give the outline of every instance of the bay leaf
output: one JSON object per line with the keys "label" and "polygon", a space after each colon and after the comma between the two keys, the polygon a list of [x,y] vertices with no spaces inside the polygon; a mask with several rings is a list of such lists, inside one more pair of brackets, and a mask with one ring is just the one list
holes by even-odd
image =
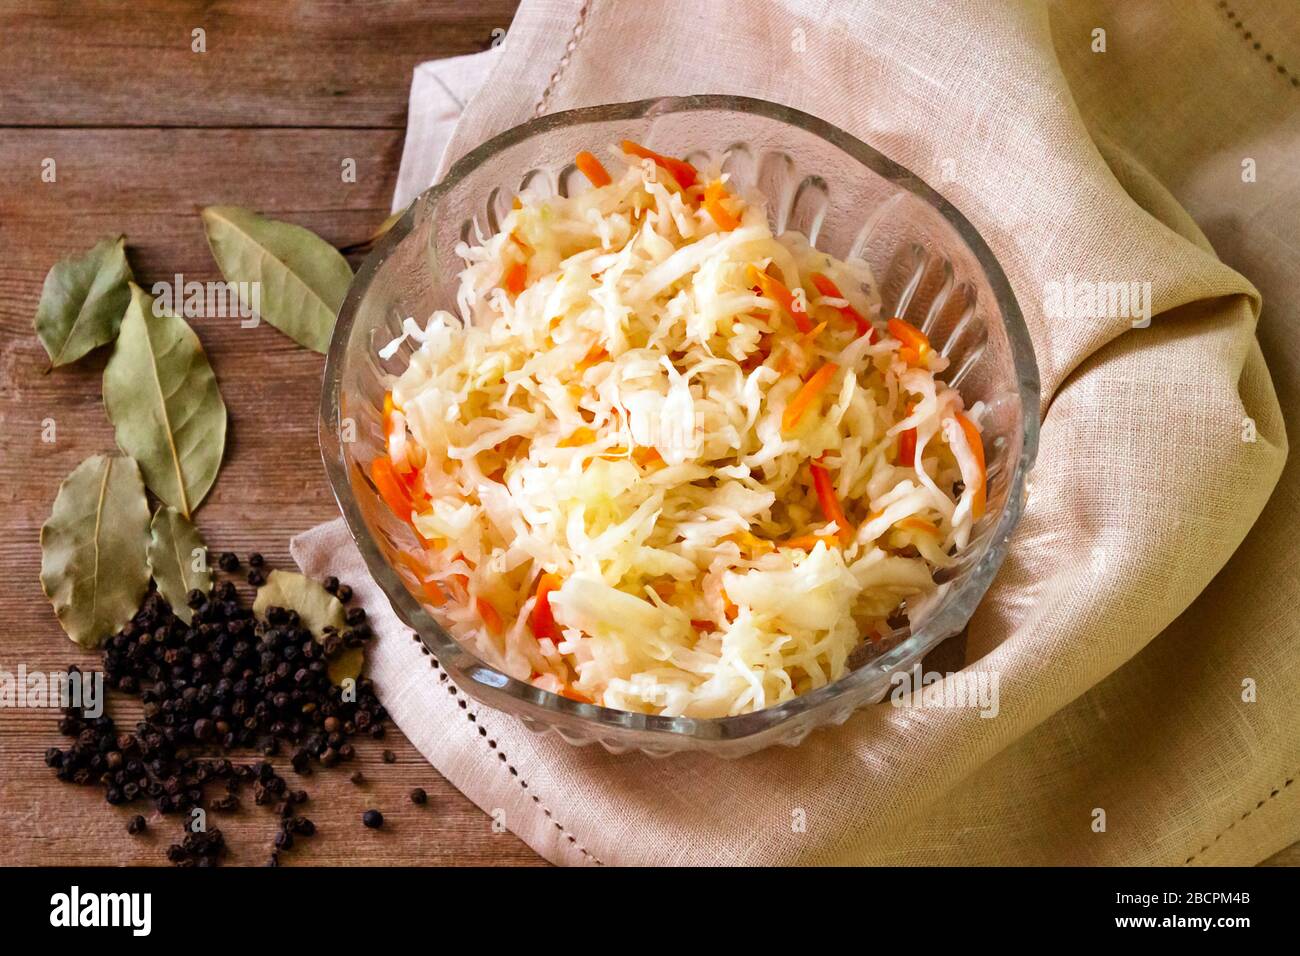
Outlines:
{"label": "bay leaf", "polygon": [[65,258],[53,266],[46,276],[34,323],[36,332],[54,367],[71,363],[115,337],[130,299],[128,283],[133,277],[125,255],[124,236],[103,239],[84,255]]}
{"label": "bay leaf", "polygon": [[[319,583],[299,573],[272,570],[265,584],[259,588],[253,606],[254,614],[264,619],[269,608],[279,607],[296,611],[303,626],[309,629],[318,642],[323,643],[326,627],[332,627],[341,633],[346,628],[343,604]],[[329,678],[338,686],[346,678],[356,680],[360,675],[364,661],[363,648],[343,648],[328,664]]]}
{"label": "bay leaf", "polygon": [[148,556],[149,567],[159,592],[167,599],[176,614],[187,624],[191,623],[193,612],[187,602],[189,592],[196,589],[205,593],[211,590],[212,573],[208,565],[206,544],[195,526],[178,511],[170,506],[162,506],[156,512],[151,523]]}
{"label": "bay leaf", "polygon": [[136,458],[151,490],[188,519],[210,489],[222,461],[228,416],[213,373],[197,335],[183,319],[167,314],[154,314],[153,299],[132,282],[131,299],[103,378],[104,400],[120,449]]}
{"label": "bay leaf", "polygon": [[[260,316],[301,344],[323,354],[327,351],[336,316],[354,275],[340,251],[310,231],[296,225],[267,218],[238,206],[210,206],[201,211],[209,245],[225,279],[232,283],[258,283]],[[252,305],[241,291],[241,299],[247,307]]]}
{"label": "bay leaf", "polygon": [[135,615],[146,593],[149,575],[146,553],[149,536],[149,512],[142,476],[136,462],[129,457],[96,455],[84,460],[61,484],[50,515],[41,530],[42,567],[41,585],[66,633],[78,644],[91,649],[123,626]]}

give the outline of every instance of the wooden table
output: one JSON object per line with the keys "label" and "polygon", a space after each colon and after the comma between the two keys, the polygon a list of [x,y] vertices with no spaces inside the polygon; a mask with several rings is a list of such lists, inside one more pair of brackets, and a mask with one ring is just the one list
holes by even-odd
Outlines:
{"label": "wooden table", "polygon": [[[179,272],[198,281],[219,279],[197,212],[202,205],[233,202],[300,224],[342,247],[366,239],[387,215],[401,152],[411,70],[421,60],[480,51],[511,21],[515,0],[398,0],[362,3],[158,0],[68,3],[28,1],[0,11],[0,334],[0,581],[6,589],[0,668],[48,671],[97,661],[64,637],[39,586],[39,533],[61,479],[85,456],[115,448],[100,396],[106,349],[52,373],[31,327],[44,276],[56,259],[85,250],[101,236],[126,233],[132,267],[144,287]],[[325,481],[315,434],[322,360],[270,327],[241,328],[237,319],[194,319],[230,412],[230,436],[222,473],[196,519],[213,550],[262,551],[275,566],[290,567],[289,537],[338,514]],[[513,834],[493,834],[490,819],[438,775],[396,730],[384,742],[361,741],[359,764],[371,782],[356,787],[342,767],[303,780],[320,834],[283,855],[283,864],[366,864],[541,863]],[[132,838],[124,829],[133,809],[108,806],[98,788],[61,784],[41,761],[46,747],[67,742],[56,733],[57,711],[0,710],[0,864],[164,863],[163,850],[180,836],[180,820],[151,814],[148,835]],[[228,817],[211,816],[227,834],[231,863],[264,863],[277,824],[271,811],[254,807]],[[363,829],[359,814],[372,805],[383,811],[388,824],[379,832]],[[429,792],[428,805],[413,806],[406,795],[417,785]],[[192,52],[193,30],[204,29],[207,53]],[[54,159],[57,182],[42,182],[42,162]],[[133,722],[139,710],[115,704],[109,712]],[[342,163],[355,159],[356,183],[343,182]],[[54,420],[55,442],[42,442],[44,420]],[[396,752],[396,765],[381,764],[382,748]]]}
{"label": "wooden table", "polygon": [[[402,147],[410,70],[422,60],[483,50],[513,16],[514,0],[390,0],[365,3],[161,0],[68,3],[29,0],[0,14],[0,309],[0,583],[6,590],[0,668],[48,671],[97,661],[65,638],[39,588],[39,532],[60,481],[83,457],[115,448],[100,396],[105,350],[51,373],[31,326],[44,275],[57,258],[85,250],[102,236],[126,233],[132,267],[144,286],[182,272],[188,280],[219,280],[196,211],[205,204],[237,203],[308,227],[341,247],[365,239],[386,216]],[[273,564],[289,568],[288,538],[336,514],[315,441],[321,359],[265,325],[246,330],[234,319],[196,319],[193,323],[211,358],[231,417],[226,464],[197,521],[213,550],[262,551]],[[397,731],[383,743],[360,742],[360,764],[371,782],[357,787],[343,770],[317,773],[305,781],[320,834],[284,855],[283,864],[539,864],[539,858],[512,834],[493,834],[490,819],[439,776]],[[137,810],[107,806],[98,788],[60,784],[41,761],[45,748],[62,743],[52,711],[0,709],[0,864],[163,863],[162,851],[179,833],[179,821],[152,814],[147,836],[128,837],[125,821]],[[272,815],[254,808],[220,820],[235,863],[262,863],[276,827]],[[360,827],[363,808],[382,809],[389,824],[380,833]],[[430,794],[427,806],[410,805],[406,794],[417,785]],[[111,710],[129,722],[139,714],[132,700]],[[343,182],[342,163],[355,159],[356,183]],[[42,182],[42,163],[54,159],[57,181]],[[1300,845],[1269,861],[1300,863]],[[41,441],[45,420],[54,420],[55,442]],[[204,30],[206,53],[192,49],[197,29]],[[381,764],[381,748],[396,751],[396,765]]]}

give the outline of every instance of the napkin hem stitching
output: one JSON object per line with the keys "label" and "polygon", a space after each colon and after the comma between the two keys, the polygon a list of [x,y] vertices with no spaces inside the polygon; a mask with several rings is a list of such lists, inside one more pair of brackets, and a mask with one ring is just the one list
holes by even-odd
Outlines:
{"label": "napkin hem stitching", "polygon": [[599,866],[604,866],[603,862],[578,842],[576,836],[557,820],[549,807],[542,803],[539,796],[531,792],[527,780],[523,778],[494,738],[489,737],[486,727],[479,722],[477,713],[468,706],[466,696],[462,695],[440,663],[419,638],[418,634],[412,634],[412,638],[418,643],[422,652],[430,658],[431,667],[439,672],[439,679],[446,687],[449,694],[457,699],[458,706],[465,712],[466,719],[477,727],[480,740],[484,740],[489,749],[497,753],[499,763],[505,764],[510,774],[556,828],[583,857],[589,859]]}
{"label": "napkin hem stitching", "polygon": [[1276,73],[1288,79],[1293,88],[1300,88],[1300,76],[1290,69],[1270,50],[1264,48],[1261,41],[1254,37],[1253,31],[1247,29],[1243,18],[1236,16],[1234,11],[1226,9],[1228,5],[1226,0],[1221,0],[1218,4],[1219,8],[1225,11],[1227,20],[1241,36],[1243,40],[1249,42],[1253,39],[1252,49],[1268,64],[1276,69]]}
{"label": "napkin hem stitching", "polygon": [[1253,807],[1247,810],[1237,819],[1230,823],[1199,850],[1191,855],[1184,861],[1184,865],[1190,864],[1207,851],[1240,822],[1244,821],[1254,812],[1261,809],[1271,800],[1276,797],[1285,789],[1289,788],[1297,777],[1294,773],[1281,784],[1271,791],[1268,796],[1262,799]]}
{"label": "napkin hem stitching", "polygon": [[540,116],[544,114],[548,100],[568,66],[580,40],[583,35],[587,16],[593,0],[586,0],[579,10],[573,30],[564,51],[540,96],[534,108],[533,115]]}

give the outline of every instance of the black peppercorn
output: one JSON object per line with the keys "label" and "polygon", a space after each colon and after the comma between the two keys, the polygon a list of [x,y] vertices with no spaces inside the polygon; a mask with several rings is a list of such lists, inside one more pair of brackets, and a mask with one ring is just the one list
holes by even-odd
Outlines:
{"label": "black peppercorn", "polygon": [[382,827],[384,822],[384,818],[381,812],[375,809],[368,809],[362,815],[362,821],[364,826],[373,829],[378,829]]}
{"label": "black peppercorn", "polygon": [[249,555],[248,560],[249,565],[254,568],[259,568],[263,566],[265,561],[264,557],[258,552],[254,552]]}
{"label": "black peppercorn", "polygon": [[221,570],[228,573],[239,569],[240,563],[238,558],[233,552],[224,552],[219,556],[218,565]]}
{"label": "black peppercorn", "polygon": [[413,804],[422,805],[427,802],[427,792],[423,789],[418,787],[411,790],[410,795],[410,799]]}
{"label": "black peppercorn", "polygon": [[349,586],[345,584],[340,584],[337,590],[336,595],[339,601],[346,604],[352,599],[353,593],[353,589]]}
{"label": "black peppercorn", "polygon": [[147,827],[147,823],[145,819],[142,815],[134,815],[128,823],[127,830],[129,834],[136,835],[143,832]]}
{"label": "black peppercorn", "polygon": [[391,764],[395,763],[397,758],[393,751],[386,749],[382,753],[382,759],[384,763]]}
{"label": "black peppercorn", "polygon": [[[217,583],[208,595],[190,595],[193,614],[189,624],[179,619],[159,592],[150,591],[133,620],[103,643],[104,677],[108,687],[140,697],[143,716],[131,732],[120,732],[108,716],[88,720],[79,708],[64,708],[58,730],[73,739],[68,749],[49,748],[44,759],[60,780],[84,785],[99,782],[107,802],[130,804],[143,799],[153,800],[158,812],[189,819],[189,810],[204,807],[223,813],[241,808],[240,787],[252,783],[256,804],[275,807],[293,836],[305,838],[315,833],[314,823],[295,814],[293,808],[307,799],[305,791],[292,791],[269,763],[235,764],[211,750],[256,747],[268,755],[288,744],[295,770],[307,775],[318,758],[325,766],[354,758],[350,736],[365,731],[382,738],[385,714],[368,679],[358,682],[356,699],[345,700],[326,675],[325,651],[292,609],[270,608],[264,621],[240,604],[238,591],[229,580]],[[212,867],[224,851],[224,839],[217,830],[189,835],[168,850],[168,858],[178,866]],[[346,636],[357,643],[369,636],[370,629],[356,607]],[[226,781],[211,800],[205,794],[209,782]],[[256,563],[249,578],[265,582],[266,572]],[[334,630],[324,637],[337,648],[345,638]],[[334,592],[344,599],[351,595],[342,584]],[[366,778],[357,770],[350,778],[359,785]]]}

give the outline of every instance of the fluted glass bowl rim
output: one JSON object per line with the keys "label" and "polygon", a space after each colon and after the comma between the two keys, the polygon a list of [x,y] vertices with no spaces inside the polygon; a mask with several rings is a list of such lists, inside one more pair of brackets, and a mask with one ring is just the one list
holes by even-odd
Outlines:
{"label": "fluted glass bowl rim", "polygon": [[[966,217],[920,177],[847,132],[811,114],[762,99],[731,95],[664,97],[578,108],[540,116],[496,135],[458,159],[438,183],[421,193],[376,245],[357,272],[337,316],[323,376],[319,437],[327,478],[350,533],[369,571],[398,614],[453,676],[459,674],[481,685],[495,708],[508,710],[510,701],[520,705],[520,716],[544,722],[552,718],[571,732],[575,723],[588,725],[597,740],[602,730],[622,735],[632,731],[660,738],[664,747],[678,750],[688,737],[698,741],[739,741],[823,708],[886,672],[911,665],[941,640],[963,629],[993,580],[1022,511],[1026,477],[1035,459],[1038,445],[1040,391],[1037,365],[1029,332],[1007,278],[987,244]],[[799,127],[832,144],[881,176],[930,204],[949,222],[977,259],[993,292],[1005,328],[1021,404],[1022,440],[1004,507],[977,560],[950,600],[892,649],[832,683],[772,707],[742,715],[717,718],[674,717],[636,713],[570,700],[517,679],[483,661],[449,635],[408,591],[370,531],[354,495],[337,429],[347,346],[363,297],[391,251],[413,231],[418,218],[454,189],[473,171],[507,148],[535,136],[588,123],[638,119],[695,110],[722,110],[756,115]],[[651,749],[656,742],[642,738],[637,745]]]}

